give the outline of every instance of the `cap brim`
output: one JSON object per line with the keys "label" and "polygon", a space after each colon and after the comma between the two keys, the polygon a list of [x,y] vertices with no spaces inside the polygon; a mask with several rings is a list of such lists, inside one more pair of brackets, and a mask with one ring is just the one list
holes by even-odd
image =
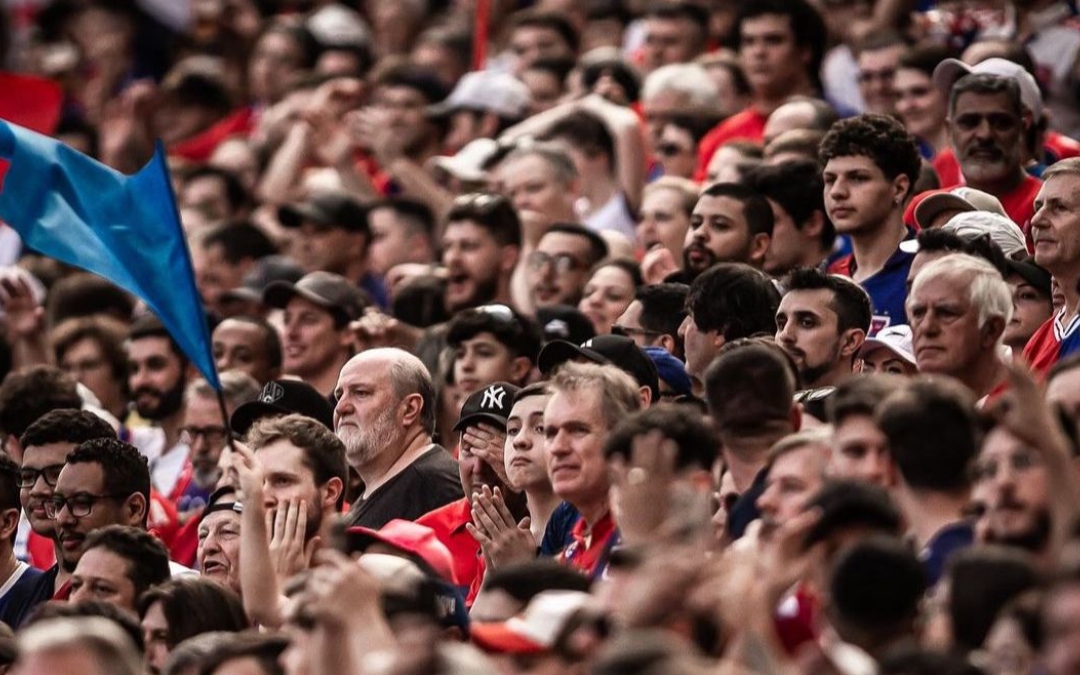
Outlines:
{"label": "cap brim", "polygon": [[948,94],[957,80],[966,75],[971,74],[972,70],[968,65],[957,59],[953,58],[949,58],[944,60],[937,65],[933,73],[932,80],[935,87],[944,93]]}
{"label": "cap brim", "polygon": [[544,646],[517,633],[508,627],[506,623],[478,623],[470,625],[470,636],[473,641],[484,650],[489,652],[523,654],[534,654],[546,651]]}
{"label": "cap brim", "polygon": [[928,197],[919,203],[914,212],[915,223],[922,229],[928,229],[932,220],[944,210],[959,210],[965,212],[977,211],[976,207],[966,200],[956,195],[949,193],[938,193]]}
{"label": "cap brim", "polygon": [[560,365],[575,358],[584,358],[595,363],[604,364],[611,362],[595,351],[584,349],[570,342],[563,340],[554,340],[545,345],[540,352],[537,361],[537,366],[541,373],[546,375]]}
{"label": "cap brim", "polygon": [[258,420],[264,417],[289,414],[291,411],[276,405],[259,401],[249,401],[239,406],[230,417],[229,425],[233,432],[242,435],[246,434],[253,424]]}
{"label": "cap brim", "polygon": [[918,365],[913,354],[907,354],[900,351],[888,343],[874,338],[867,338],[864,342],[860,349],[860,354],[869,352],[879,348],[884,348],[911,365]]}
{"label": "cap brim", "polygon": [[311,207],[311,205],[303,203],[283,204],[278,210],[278,220],[283,227],[293,229],[301,227],[305,220],[309,220],[321,223],[325,221],[321,213]]}
{"label": "cap brim", "polygon": [[245,287],[238,287],[224,292],[219,296],[222,301],[245,301],[262,302],[262,295],[257,291],[253,289]]}
{"label": "cap brim", "polygon": [[282,281],[275,281],[268,285],[262,294],[262,302],[268,306],[279,309],[285,309],[290,301],[297,296],[301,297],[325,309],[332,314],[345,316],[344,311],[328,302],[325,298],[306,290],[299,288],[293,283]]}
{"label": "cap brim", "polygon": [[488,421],[505,428],[508,420],[493,414],[480,412],[462,418],[453,426],[452,431],[457,432],[461,431],[468,425],[483,421]]}
{"label": "cap brim", "polygon": [[476,169],[461,162],[456,162],[454,156],[440,156],[432,160],[433,165],[460,180],[476,182],[486,180],[490,175],[481,169]]}

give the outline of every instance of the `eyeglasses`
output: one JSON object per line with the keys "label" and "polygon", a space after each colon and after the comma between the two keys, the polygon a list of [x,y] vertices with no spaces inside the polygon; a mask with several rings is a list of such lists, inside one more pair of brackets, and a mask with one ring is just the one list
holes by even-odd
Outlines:
{"label": "eyeglasses", "polygon": [[670,157],[689,152],[690,150],[672,142],[658,143],[655,148],[656,154],[667,157]]}
{"label": "eyeglasses", "polygon": [[47,466],[41,469],[27,468],[22,468],[20,472],[19,483],[19,488],[32,488],[36,483],[39,477],[43,478],[46,484],[50,487],[55,487],[57,483],[59,475],[65,464],[61,463]]}
{"label": "eyeglasses", "polygon": [[180,431],[180,441],[186,445],[191,446],[197,438],[202,437],[209,445],[222,445],[231,434],[230,430],[222,425],[201,427],[189,426],[182,427]]}
{"label": "eyeglasses", "polygon": [[574,271],[584,269],[586,266],[570,254],[562,253],[553,255],[542,251],[535,251],[530,254],[528,261],[529,265],[536,271],[541,270],[550,264],[554,266],[554,271],[559,274],[565,274]]}
{"label": "eyeglasses", "polygon": [[988,123],[992,131],[999,132],[1005,132],[1013,130],[1019,124],[1020,120],[1015,116],[1005,113],[993,113],[984,114],[974,113],[967,113],[959,115],[953,120],[954,124],[960,129],[966,131],[971,131],[981,126],[984,120]]}
{"label": "eyeglasses", "polygon": [[102,495],[95,495],[82,493],[67,497],[56,495],[42,503],[47,517],[51,519],[56,519],[65,506],[73,517],[79,518],[88,516],[97,502],[104,500],[111,500],[126,499],[129,495],[110,494]]}

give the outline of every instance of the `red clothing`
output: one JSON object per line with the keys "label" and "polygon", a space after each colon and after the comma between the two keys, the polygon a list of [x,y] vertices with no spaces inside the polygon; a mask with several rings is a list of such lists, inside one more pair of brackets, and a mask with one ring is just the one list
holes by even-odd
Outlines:
{"label": "red clothing", "polygon": [[1049,130],[1045,133],[1044,146],[1046,150],[1046,154],[1051,155],[1047,160],[1053,159],[1055,161],[1072,157],[1080,156],[1080,142],[1055,131]]}
{"label": "red clothing", "polygon": [[198,541],[198,531],[201,520],[201,513],[191,516],[186,523],[182,525],[174,537],[169,548],[170,557],[173,561],[190,568],[195,568],[197,559]]}
{"label": "red clothing", "polygon": [[56,564],[55,549],[53,540],[31,531],[27,541],[27,546],[29,557],[29,562],[32,567],[42,570],[47,570]]}
{"label": "red clothing", "polygon": [[147,529],[154,531],[166,547],[170,547],[179,531],[179,517],[174,504],[154,489],[151,490]]}
{"label": "red clothing", "polygon": [[592,578],[602,577],[607,567],[611,551],[619,540],[619,534],[610,510],[590,528],[582,517],[575,524],[571,533],[573,541],[559,556],[559,561],[575,568]]}
{"label": "red clothing", "polygon": [[453,566],[455,577],[455,584],[464,590],[469,588],[473,581],[479,573],[481,553],[479,544],[466,529],[466,524],[471,522],[471,505],[468,496],[432,511],[418,518],[416,522],[432,529],[437,537],[449,550],[453,558]]}
{"label": "red clothing", "polygon": [[764,130],[768,117],[752,107],[748,108],[726,119],[707,133],[698,145],[698,164],[695,172],[694,179],[700,182],[706,180],[708,165],[716,151],[722,146],[731,141],[742,140],[760,143],[763,139]]}
{"label": "red clothing", "polygon": [[168,149],[170,155],[184,158],[193,162],[206,162],[217,147],[224,141],[233,136],[247,137],[255,127],[255,116],[252,108],[248,107],[232,113],[205,130],[189,138],[174,144]]}
{"label": "red clothing", "polygon": [[[1010,192],[1002,195],[995,195],[1000,201],[1007,215],[1027,233],[1029,229],[1030,220],[1034,214],[1033,202],[1042,184],[1041,180],[1032,176],[1025,174],[1025,178],[1017,188]],[[941,180],[942,189],[920,193],[912,198],[905,209],[904,222],[910,227],[915,227],[914,216],[915,207],[924,199],[931,194],[939,192],[945,192],[965,184],[957,166],[958,181],[949,182]],[[955,164],[955,156],[951,154],[951,149],[946,149],[939,153],[939,158],[948,153]]]}

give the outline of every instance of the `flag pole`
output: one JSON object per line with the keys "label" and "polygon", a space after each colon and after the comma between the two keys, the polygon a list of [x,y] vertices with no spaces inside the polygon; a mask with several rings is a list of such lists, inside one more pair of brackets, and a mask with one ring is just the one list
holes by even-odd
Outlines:
{"label": "flag pole", "polygon": [[489,38],[491,0],[477,0],[474,28],[474,37],[472,69],[478,71],[484,70],[487,57],[487,49]]}

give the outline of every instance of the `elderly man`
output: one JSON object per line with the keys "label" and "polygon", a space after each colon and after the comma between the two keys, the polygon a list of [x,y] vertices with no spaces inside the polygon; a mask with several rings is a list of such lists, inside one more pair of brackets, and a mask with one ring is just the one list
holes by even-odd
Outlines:
{"label": "elderly man", "polygon": [[986,261],[964,254],[954,254],[934,261],[921,270],[914,280],[907,302],[907,309],[913,333],[913,347],[918,367],[921,373],[949,375],[959,381],[979,399],[999,394],[1003,389],[1006,376],[1001,357],[1002,338],[1013,311],[1011,291],[999,272]]}
{"label": "elderly man", "polygon": [[346,519],[349,525],[377,529],[395,518],[412,520],[463,496],[456,463],[450,453],[432,441],[436,415],[434,386],[428,370],[418,358],[400,349],[380,348],[365,351],[349,360],[341,370],[335,393],[338,402],[334,412],[334,431],[345,445],[347,462],[359,475],[365,485],[360,497],[354,501]]}

